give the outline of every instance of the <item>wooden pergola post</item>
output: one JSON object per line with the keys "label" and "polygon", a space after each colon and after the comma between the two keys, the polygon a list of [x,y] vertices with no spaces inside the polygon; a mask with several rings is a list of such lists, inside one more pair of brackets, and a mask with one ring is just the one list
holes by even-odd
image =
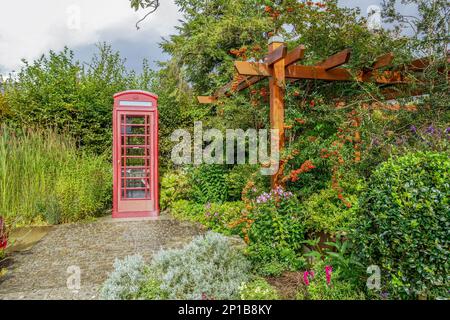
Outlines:
{"label": "wooden pergola post", "polygon": [[[270,96],[270,119],[271,129],[274,129],[278,133],[271,142],[273,144],[278,144],[279,154],[283,150],[285,141],[284,124],[284,107],[285,85],[285,60],[283,57],[272,65],[273,70],[272,75],[269,80]],[[280,37],[272,37],[269,41],[269,55],[279,48],[285,45]],[[282,168],[279,166],[277,172],[271,176],[271,185],[273,189],[278,185],[279,178],[282,173]]]}

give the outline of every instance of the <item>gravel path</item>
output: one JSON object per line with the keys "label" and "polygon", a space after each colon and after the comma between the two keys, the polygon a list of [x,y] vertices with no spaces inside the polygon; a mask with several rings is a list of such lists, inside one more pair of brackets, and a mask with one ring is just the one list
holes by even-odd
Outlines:
{"label": "gravel path", "polygon": [[[141,254],[148,262],[154,252],[162,248],[168,248],[177,247],[190,241],[192,237],[203,232],[199,226],[186,222],[181,222],[164,216],[158,220],[125,221],[108,218],[102,218],[95,222],[70,224],[55,227],[40,241],[29,250],[22,252],[16,252],[11,255],[7,276],[0,278],[0,300],[5,299],[98,299],[98,290],[112,268],[115,258],[120,258],[137,253]],[[79,291],[70,290],[67,285],[68,279],[71,275],[67,269],[72,266],[79,267],[81,272],[81,285]]]}

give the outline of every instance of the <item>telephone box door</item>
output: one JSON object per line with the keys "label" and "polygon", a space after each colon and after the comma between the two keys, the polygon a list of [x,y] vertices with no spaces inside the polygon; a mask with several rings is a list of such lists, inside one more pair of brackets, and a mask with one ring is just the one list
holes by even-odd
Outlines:
{"label": "telephone box door", "polygon": [[114,161],[115,165],[114,172],[114,200],[113,217],[125,218],[132,217],[150,217],[159,215],[158,196],[158,174],[157,170],[158,162],[157,137],[157,117],[156,100],[152,94],[132,91],[115,96],[114,125]]}

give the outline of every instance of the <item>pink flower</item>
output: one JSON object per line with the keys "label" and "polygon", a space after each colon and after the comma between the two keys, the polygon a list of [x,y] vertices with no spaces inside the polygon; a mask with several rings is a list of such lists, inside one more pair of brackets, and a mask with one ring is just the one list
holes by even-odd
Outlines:
{"label": "pink flower", "polygon": [[328,285],[330,284],[331,280],[332,266],[327,265],[325,268],[326,276],[326,280]]}

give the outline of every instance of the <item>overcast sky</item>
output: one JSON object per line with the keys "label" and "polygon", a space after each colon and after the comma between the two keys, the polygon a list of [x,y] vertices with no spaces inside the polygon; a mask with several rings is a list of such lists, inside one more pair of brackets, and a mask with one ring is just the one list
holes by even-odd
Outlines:
{"label": "overcast sky", "polygon": [[[83,61],[89,60],[95,50],[95,44],[104,41],[111,44],[115,50],[119,50],[127,60],[127,67],[139,70],[143,59],[147,58],[153,65],[154,61],[166,59],[158,45],[162,37],[167,36],[175,32],[174,26],[178,24],[181,17],[173,0],[161,0],[161,5],[158,11],[141,24],[141,29],[136,31],[135,24],[144,13],[136,12],[129,7],[129,0],[23,0],[19,1],[7,0],[0,0],[0,74],[6,74],[13,70],[18,70],[22,64],[20,59],[32,60],[51,50],[60,50],[66,45],[75,51],[77,57]],[[379,4],[380,0],[341,0],[341,5],[352,6],[358,5],[365,15],[368,5]]]}

